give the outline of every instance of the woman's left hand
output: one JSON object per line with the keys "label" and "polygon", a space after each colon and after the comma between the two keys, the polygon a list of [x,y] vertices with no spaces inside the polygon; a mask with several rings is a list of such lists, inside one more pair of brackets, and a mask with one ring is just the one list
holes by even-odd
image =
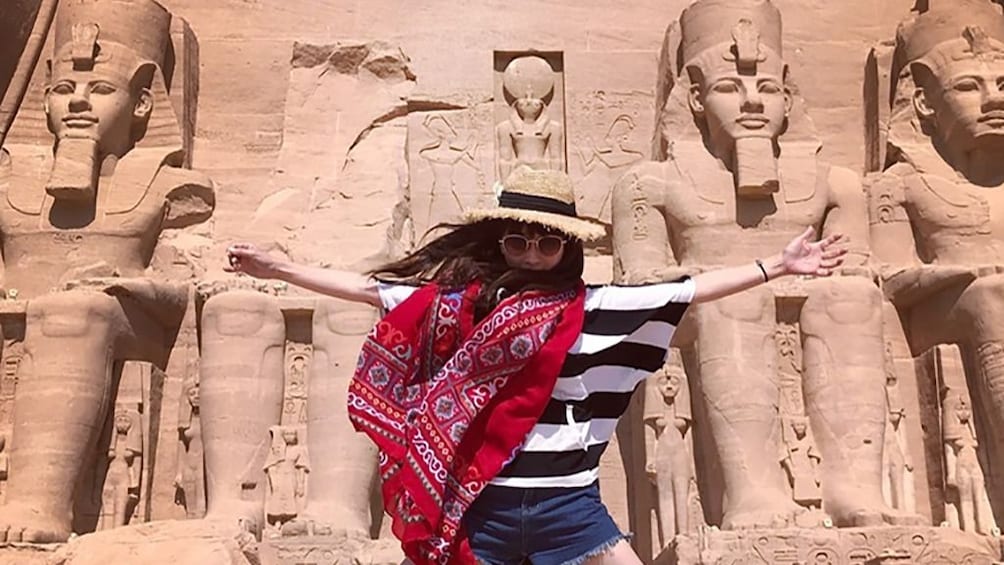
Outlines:
{"label": "woman's left hand", "polygon": [[838,245],[843,239],[842,234],[834,234],[818,241],[812,241],[815,236],[815,229],[809,226],[804,232],[789,242],[782,252],[782,263],[786,274],[828,276],[843,263],[843,257],[847,252],[846,248]]}

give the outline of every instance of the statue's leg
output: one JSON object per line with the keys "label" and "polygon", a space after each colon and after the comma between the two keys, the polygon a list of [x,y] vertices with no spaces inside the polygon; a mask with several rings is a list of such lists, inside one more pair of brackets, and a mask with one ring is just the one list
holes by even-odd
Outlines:
{"label": "statue's leg", "polygon": [[976,529],[975,519],[976,495],[973,488],[973,479],[971,475],[967,476],[959,475],[959,494],[961,514],[961,528],[963,531],[975,533]]}
{"label": "statue's leg", "polygon": [[807,413],[822,457],[821,463],[824,510],[841,526],[866,526],[887,523],[919,523],[919,517],[893,511],[884,502],[882,494],[883,452],[887,412],[885,392],[884,349],[880,292],[869,280],[857,277],[838,277],[813,281],[801,315],[804,355],[803,387]]}
{"label": "statue's leg", "polygon": [[284,318],[274,297],[251,291],[230,291],[211,297],[205,304],[202,315],[202,355],[200,365],[200,414],[206,465],[207,519],[237,520],[249,529],[257,531],[262,527],[266,479],[263,469],[270,444],[269,427],[280,423],[284,384],[283,368],[285,339]]}
{"label": "statue's leg", "polygon": [[779,396],[778,381],[775,370],[775,308],[773,295],[769,289],[760,288],[707,304],[695,305],[699,370],[699,391],[705,404],[708,421],[724,477],[725,497],[723,528],[730,529],[783,526],[789,524],[799,510],[785,490],[779,458],[781,452],[778,410]]}
{"label": "statue's leg", "polygon": [[307,411],[310,460],[315,462],[311,469],[304,518],[325,529],[332,528],[353,536],[370,537],[373,520],[371,511],[377,478],[377,450],[369,439],[353,430],[347,416],[347,388],[353,374],[362,341],[377,319],[375,310],[368,306],[333,300],[319,300],[313,318],[314,357],[311,370]]}
{"label": "statue's leg", "polygon": [[6,535],[7,541],[43,542],[64,542],[71,532],[73,492],[85,462],[93,460],[94,443],[100,434],[109,403],[117,343],[130,326],[117,299],[100,292],[72,291],[44,296],[30,301],[26,312],[25,355],[19,371],[19,386],[15,403],[13,433],[10,457],[9,487],[6,504],[0,511],[0,536]]}

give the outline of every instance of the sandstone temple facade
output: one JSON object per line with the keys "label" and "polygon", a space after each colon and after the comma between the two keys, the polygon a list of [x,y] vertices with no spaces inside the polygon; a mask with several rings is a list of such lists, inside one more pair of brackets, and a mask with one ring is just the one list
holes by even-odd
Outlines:
{"label": "sandstone temple facade", "polygon": [[689,310],[664,367],[639,388],[600,466],[605,502],[643,560],[653,564],[993,564],[1004,560],[1004,230],[1004,2],[985,0],[681,0],[470,2],[370,0],[7,0],[0,13],[0,564],[268,564],[400,563],[402,556],[380,512],[376,449],[346,420],[346,391],[358,350],[378,311],[223,272],[224,248],[242,239],[299,262],[361,270],[414,249],[431,226],[493,202],[497,183],[517,166],[566,171],[577,182],[578,212],[606,226],[608,236],[587,248],[587,280],[635,284],[669,279],[766,255],[806,228],[849,236],[850,257],[834,277],[787,279]]}

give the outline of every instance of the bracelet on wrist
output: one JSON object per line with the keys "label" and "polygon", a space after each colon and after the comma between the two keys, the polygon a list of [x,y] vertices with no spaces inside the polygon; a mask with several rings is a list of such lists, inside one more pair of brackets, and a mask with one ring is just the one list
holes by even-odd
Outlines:
{"label": "bracelet on wrist", "polygon": [[764,283],[769,282],[770,279],[763,263],[760,259],[755,259],[755,264],[759,269],[762,275]]}

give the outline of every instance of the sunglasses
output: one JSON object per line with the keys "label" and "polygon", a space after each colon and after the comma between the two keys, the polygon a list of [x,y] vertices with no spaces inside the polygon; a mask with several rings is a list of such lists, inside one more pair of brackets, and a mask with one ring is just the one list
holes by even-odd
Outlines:
{"label": "sunglasses", "polygon": [[562,250],[566,242],[564,238],[554,235],[547,235],[531,239],[519,234],[511,234],[499,239],[503,250],[512,255],[521,255],[527,252],[534,246],[541,255],[550,257],[559,254]]}

